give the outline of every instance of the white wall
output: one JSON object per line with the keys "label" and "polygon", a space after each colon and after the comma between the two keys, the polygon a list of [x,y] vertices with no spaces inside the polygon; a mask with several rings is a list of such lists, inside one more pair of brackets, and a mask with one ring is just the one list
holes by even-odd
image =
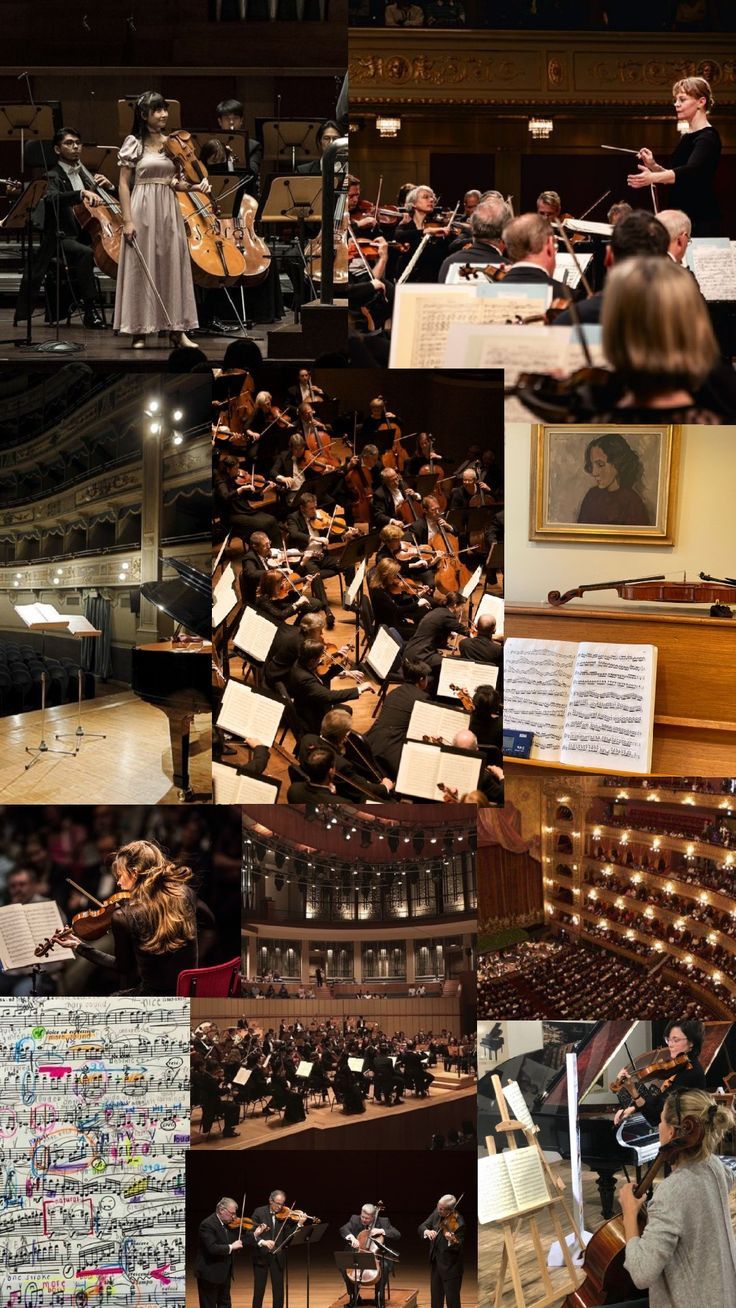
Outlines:
{"label": "white wall", "polygon": [[[552,589],[563,591],[588,583],[663,573],[683,575],[685,569],[689,580],[696,580],[701,570],[718,577],[736,575],[736,427],[688,427],[683,429],[678,503],[673,546],[612,546],[603,544],[529,541],[531,448],[531,427],[525,424],[511,424],[506,427],[505,456],[506,502],[505,589],[508,602],[543,602]],[[609,606],[633,605],[611,590],[583,597],[594,604]],[[635,602],[634,608],[648,607]]]}

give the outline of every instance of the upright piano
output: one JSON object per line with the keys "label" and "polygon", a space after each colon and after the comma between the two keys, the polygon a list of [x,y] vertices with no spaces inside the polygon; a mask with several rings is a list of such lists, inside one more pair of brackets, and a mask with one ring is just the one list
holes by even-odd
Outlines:
{"label": "upright piano", "polygon": [[[484,1142],[501,1119],[490,1077],[498,1074],[502,1085],[511,1079],[518,1083],[539,1133],[541,1148],[559,1153],[564,1160],[571,1156],[567,1098],[568,1089],[565,1054],[576,1051],[578,1074],[578,1119],[582,1162],[596,1173],[603,1218],[612,1216],[617,1173],[625,1167],[635,1170],[637,1179],[655,1157],[659,1147],[658,1133],[641,1113],[634,1113],[615,1128],[613,1119],[619,1103],[609,1091],[610,1104],[589,1102],[592,1089],[603,1073],[606,1089],[621,1068],[630,1064],[625,1044],[637,1023],[627,1020],[592,1023],[576,1022],[545,1022],[548,1039],[543,1048],[509,1058],[483,1077],[478,1088],[479,1139]],[[700,1061],[707,1075],[732,1025],[727,1022],[708,1022]],[[640,1069],[662,1059],[662,1050],[651,1050],[635,1059]]]}
{"label": "upright piano", "polygon": [[211,578],[183,560],[172,558],[165,561],[177,574],[175,578],[143,583],[140,594],[176,622],[176,630],[172,639],[136,647],[132,654],[132,690],[167,715],[173,763],[173,780],[183,800],[193,799],[189,773],[189,750],[191,725],[196,714],[211,713]]}

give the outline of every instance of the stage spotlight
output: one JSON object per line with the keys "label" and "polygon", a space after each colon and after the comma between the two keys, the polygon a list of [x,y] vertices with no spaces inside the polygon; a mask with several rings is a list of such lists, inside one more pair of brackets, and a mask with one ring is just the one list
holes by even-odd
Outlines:
{"label": "stage spotlight", "polygon": [[280,875],[276,875],[274,879],[274,884],[277,891],[281,891],[284,887],[285,881],[284,877]]}

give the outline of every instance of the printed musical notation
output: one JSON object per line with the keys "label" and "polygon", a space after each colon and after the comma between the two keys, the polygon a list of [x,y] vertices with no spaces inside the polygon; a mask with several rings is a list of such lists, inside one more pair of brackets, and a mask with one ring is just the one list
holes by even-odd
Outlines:
{"label": "printed musical notation", "polygon": [[184,1160],[189,1138],[189,1001],[121,997],[83,1000],[83,1007],[72,1010],[66,998],[0,998],[0,1305],[10,1308],[184,1308]]}

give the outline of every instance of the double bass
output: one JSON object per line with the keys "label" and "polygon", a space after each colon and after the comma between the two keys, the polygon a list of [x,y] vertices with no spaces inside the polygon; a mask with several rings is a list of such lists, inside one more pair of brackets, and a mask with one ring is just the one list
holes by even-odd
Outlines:
{"label": "double bass", "polygon": [[[244,256],[234,243],[223,235],[219,213],[212,197],[196,190],[175,192],[184,223],[192,266],[192,274],[195,284],[208,288],[232,285],[241,279],[247,270]],[[191,133],[179,130],[165,137],[162,150],[177,166],[180,178],[195,186],[208,180],[207,169],[197,156]]]}

